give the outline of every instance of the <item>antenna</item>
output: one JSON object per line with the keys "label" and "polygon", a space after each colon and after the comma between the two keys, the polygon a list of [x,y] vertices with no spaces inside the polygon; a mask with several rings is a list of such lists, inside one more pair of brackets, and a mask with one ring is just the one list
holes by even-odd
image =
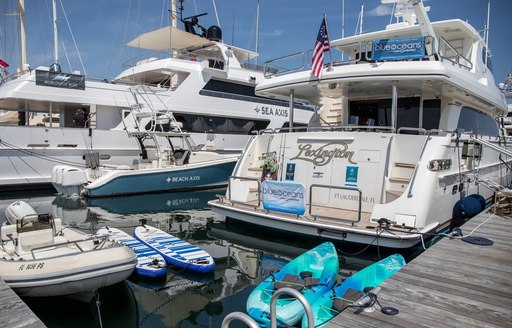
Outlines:
{"label": "antenna", "polygon": [[486,49],[488,49],[489,34],[490,22],[490,0],[488,0],[488,6],[487,19],[487,23],[484,32],[484,37]]}
{"label": "antenna", "polygon": [[[345,10],[345,0],[342,0],[342,13],[341,32],[341,36],[342,40],[344,38],[345,20],[345,14],[344,16]],[[342,61],[344,61],[344,55],[343,51],[341,55],[342,57]]]}
{"label": "antenna", "polygon": [[[260,1],[258,0],[257,3],[256,20],[256,47],[255,52],[258,53],[259,48],[258,50],[259,32],[259,23],[260,5]],[[258,56],[256,59],[256,65],[258,65]]]}

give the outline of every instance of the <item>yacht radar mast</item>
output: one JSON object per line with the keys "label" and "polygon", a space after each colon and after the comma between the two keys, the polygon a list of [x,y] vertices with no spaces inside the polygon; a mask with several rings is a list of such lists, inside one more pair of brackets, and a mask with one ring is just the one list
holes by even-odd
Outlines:
{"label": "yacht radar mast", "polygon": [[427,12],[431,7],[424,7],[422,0],[381,0],[381,3],[386,4],[396,3],[396,10],[395,17],[401,17],[404,23],[410,26],[418,24],[420,28],[422,36],[430,36],[432,41],[430,52],[431,53],[436,49],[435,45],[436,35],[432,26],[429,18]]}

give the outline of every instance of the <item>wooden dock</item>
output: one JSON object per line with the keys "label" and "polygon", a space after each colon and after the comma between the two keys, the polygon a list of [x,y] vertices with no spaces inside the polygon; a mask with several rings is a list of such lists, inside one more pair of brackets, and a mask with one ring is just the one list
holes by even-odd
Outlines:
{"label": "wooden dock", "polygon": [[492,214],[485,211],[464,224],[461,228],[463,235],[467,236],[476,228],[471,236],[483,237],[493,241],[493,245],[489,246],[476,245],[457,239],[444,238],[421,254],[384,283],[378,295],[378,300],[383,307],[393,307],[399,310],[398,315],[387,315],[379,311],[378,304],[376,312],[359,312],[352,308],[347,309],[328,323],[327,327],[377,327],[381,328],[390,327],[480,327],[512,327],[512,218]]}
{"label": "wooden dock", "polygon": [[32,311],[4,281],[0,277],[0,327],[14,327],[23,328],[28,327],[32,328],[46,327]]}

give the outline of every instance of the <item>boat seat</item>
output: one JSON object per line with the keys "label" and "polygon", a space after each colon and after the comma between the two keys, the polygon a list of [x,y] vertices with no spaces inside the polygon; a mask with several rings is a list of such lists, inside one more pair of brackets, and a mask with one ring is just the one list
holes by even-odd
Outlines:
{"label": "boat seat", "polygon": [[[0,226],[0,231],[2,247],[5,252],[9,255],[13,255],[15,253],[14,240],[17,236],[16,225],[12,224],[10,225],[4,225]],[[10,236],[12,238],[9,238],[9,234]]]}
{"label": "boat seat", "polygon": [[[291,274],[286,274],[281,281],[274,282],[275,289],[279,289],[287,287],[300,291],[305,288],[310,288],[314,286],[318,285],[319,279],[311,277],[311,273],[307,272],[301,272],[299,276]],[[304,275],[304,273],[309,273],[309,274]]]}
{"label": "boat seat", "polygon": [[344,310],[353,303],[359,299],[363,296],[362,292],[358,290],[350,288],[348,288],[345,293],[341,296],[335,296],[332,308],[338,311],[341,312]]}
{"label": "boat seat", "polygon": [[53,229],[42,229],[44,230],[39,230],[20,233],[18,237],[18,245],[22,250],[27,251],[37,247],[41,247],[50,245],[54,243]]}
{"label": "boat seat", "polygon": [[4,225],[0,226],[0,232],[1,240],[3,241],[7,241],[11,240],[8,235],[13,235],[10,237],[15,238],[17,237],[17,228],[15,224],[10,224],[8,225]]}
{"label": "boat seat", "polygon": [[55,236],[60,235],[62,234],[62,230],[63,228],[61,219],[57,218],[55,218],[54,221],[54,234]]}
{"label": "boat seat", "polygon": [[188,164],[191,154],[191,151],[189,150],[179,149],[174,152],[175,161],[176,165],[180,166],[186,164]]}

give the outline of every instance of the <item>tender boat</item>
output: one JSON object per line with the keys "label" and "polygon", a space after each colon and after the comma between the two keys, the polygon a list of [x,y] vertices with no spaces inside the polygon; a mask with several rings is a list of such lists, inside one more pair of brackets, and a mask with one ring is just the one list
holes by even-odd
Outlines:
{"label": "tender boat", "polygon": [[[262,132],[249,142],[230,179],[225,196],[209,202],[214,212],[258,229],[268,229],[326,240],[391,248],[413,248],[432,234],[451,227],[483,210],[495,191],[510,183],[511,143],[497,124],[496,118],[507,114],[507,106],[489,68],[489,54],[485,42],[474,28],[464,21],[456,19],[431,23],[422,2],[400,0],[396,16],[404,18],[402,22],[389,25],[384,30],[357,35],[332,41],[329,46],[344,53],[346,60],[323,66],[319,78],[310,71],[267,73],[268,78],[256,87],[257,95],[312,102],[319,106],[318,126],[305,129],[300,128]],[[265,63],[268,68],[285,67],[276,60]],[[395,49],[413,49],[401,53]]]}
{"label": "tender boat", "polygon": [[[272,129],[288,126],[288,104],[284,101],[259,97],[254,94],[255,85],[264,79],[262,68],[250,63],[259,54],[223,43],[221,39],[222,31],[214,25],[206,29],[208,33],[204,35],[195,30],[200,26],[197,17],[193,16],[181,22],[189,27],[184,31],[174,24],[179,20],[173,20],[173,25],[145,33],[135,37],[127,45],[150,55],[144,58],[136,58],[127,63],[127,67],[112,80],[89,77],[80,72],[63,72],[58,65],[32,67],[27,63],[21,63],[18,71],[0,80],[0,107],[7,115],[15,116],[14,124],[0,123],[0,188],[34,188],[38,186],[50,186],[52,169],[56,164],[67,165],[83,168],[90,167],[89,154],[95,152],[101,165],[131,165],[138,157],[140,149],[136,138],[127,138],[127,131],[138,131],[146,126],[136,126],[136,116],[144,112],[149,116],[153,113],[142,107],[138,113],[133,111],[134,97],[145,97],[149,102],[164,103],[169,107],[197,145],[203,145],[205,149],[225,153],[241,153],[253,131],[268,128]],[[312,107],[296,103],[295,120],[306,126],[313,112]],[[84,128],[73,127],[73,116],[78,108],[84,108],[88,118]],[[24,18],[25,8],[21,7],[19,13],[22,29],[25,25]],[[139,94],[132,87],[141,85],[147,88]],[[30,118],[35,114],[46,117],[43,122]],[[148,129],[161,119],[155,116],[149,123]],[[20,43],[24,44],[25,40],[21,38]]]}
{"label": "tender boat", "polygon": [[38,297],[68,295],[94,291],[100,288],[118,283],[126,279],[132,273],[137,262],[137,256],[127,247],[111,241],[104,237],[91,236],[70,228],[63,227],[60,220],[48,214],[37,214],[30,205],[23,201],[16,201],[8,206],[5,211],[6,221],[0,228],[1,241],[0,248],[0,276],[19,296]]}

